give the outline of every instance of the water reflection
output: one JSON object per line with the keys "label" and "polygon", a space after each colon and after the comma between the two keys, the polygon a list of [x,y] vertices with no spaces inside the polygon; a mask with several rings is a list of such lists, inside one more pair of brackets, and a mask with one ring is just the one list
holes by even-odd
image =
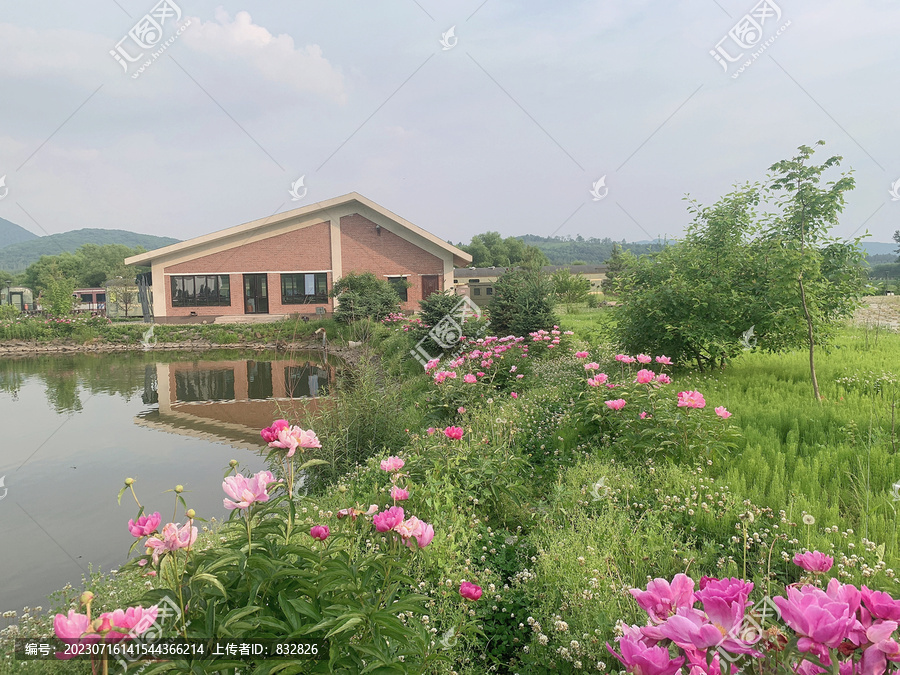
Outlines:
{"label": "water reflection", "polygon": [[0,360],[0,476],[5,476],[6,497],[0,501],[0,542],[20,541],[18,546],[0,546],[0,566],[5,575],[0,590],[0,612],[29,605],[47,605],[45,595],[69,582],[77,586],[89,562],[107,569],[121,565],[132,540],[123,523],[135,515],[129,505],[116,506],[114,497],[126,475],[138,479],[142,497],[155,510],[163,504],[162,494],[176,483],[187,486],[190,505],[206,518],[228,516],[222,505],[221,475],[230,458],[238,459],[245,474],[266,468],[264,446],[258,430],[280,417],[299,422],[325,402],[340,362],[316,353],[295,354],[290,358],[276,352],[249,355],[232,351],[202,354],[80,354]]}

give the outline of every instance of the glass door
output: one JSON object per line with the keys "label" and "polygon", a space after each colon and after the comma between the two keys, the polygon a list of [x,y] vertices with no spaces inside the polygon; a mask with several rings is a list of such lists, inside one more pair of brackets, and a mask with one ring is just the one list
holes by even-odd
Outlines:
{"label": "glass door", "polygon": [[244,284],[245,308],[245,314],[268,314],[267,279],[267,274],[243,274]]}

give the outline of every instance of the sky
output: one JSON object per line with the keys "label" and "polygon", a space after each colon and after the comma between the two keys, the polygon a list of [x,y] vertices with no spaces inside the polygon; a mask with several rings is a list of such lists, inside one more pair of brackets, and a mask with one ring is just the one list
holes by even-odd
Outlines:
{"label": "sky", "polygon": [[680,236],[690,221],[685,196],[710,205],[740,182],[765,180],[770,165],[794,155],[798,146],[827,141],[814,158],[842,155],[841,170],[852,170],[856,183],[834,235],[887,242],[900,226],[900,90],[896,85],[900,4],[893,0],[799,2],[786,0],[648,0],[575,2],[410,0],[269,2],[184,0],[107,0],[0,2],[0,216],[41,235],[88,227],[115,228],[186,239],[355,191],[454,244],[490,229],[508,235],[609,237],[631,241]]}

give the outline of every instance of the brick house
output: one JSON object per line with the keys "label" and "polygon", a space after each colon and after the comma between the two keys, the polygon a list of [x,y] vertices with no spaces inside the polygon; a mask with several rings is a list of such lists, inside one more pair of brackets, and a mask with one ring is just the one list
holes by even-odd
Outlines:
{"label": "brick house", "polygon": [[[397,282],[403,310],[417,310],[419,301],[434,292],[453,288],[454,268],[472,262],[469,255],[357,193],[350,194],[264,218],[127,258],[126,264],[151,266],[149,285],[152,290],[152,312],[157,323],[203,321],[247,315],[267,315],[275,319],[292,314],[309,315],[333,312],[333,301],[328,295],[335,281],[350,272],[371,272],[380,278]],[[402,279],[411,284],[409,288],[399,289]]]}

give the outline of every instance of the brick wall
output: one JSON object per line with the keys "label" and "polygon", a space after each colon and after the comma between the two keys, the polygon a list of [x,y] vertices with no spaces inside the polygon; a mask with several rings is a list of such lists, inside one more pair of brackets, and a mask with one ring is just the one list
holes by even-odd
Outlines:
{"label": "brick wall", "polygon": [[345,276],[350,272],[372,272],[381,279],[386,275],[411,275],[406,278],[412,285],[408,290],[408,301],[401,306],[405,310],[418,310],[418,302],[422,296],[422,286],[421,275],[438,275],[439,290],[443,290],[443,279],[444,267],[441,259],[384,228],[378,233],[374,222],[358,214],[342,217],[340,221],[342,261],[342,272]]}
{"label": "brick wall", "polygon": [[[199,316],[210,316],[241,315],[245,314],[243,274],[272,270],[299,271],[314,271],[331,269],[330,223],[324,222],[315,225],[190,260],[164,268],[168,274],[209,274],[230,272],[231,305],[211,307],[172,307],[171,286],[170,276],[165,278],[165,286],[167,314],[171,316],[187,316],[193,311]],[[331,302],[319,305],[281,304],[281,278],[279,273],[269,273],[267,279],[269,314],[315,314],[315,307],[324,306],[331,312]],[[328,272],[328,289],[332,289],[333,277]]]}

